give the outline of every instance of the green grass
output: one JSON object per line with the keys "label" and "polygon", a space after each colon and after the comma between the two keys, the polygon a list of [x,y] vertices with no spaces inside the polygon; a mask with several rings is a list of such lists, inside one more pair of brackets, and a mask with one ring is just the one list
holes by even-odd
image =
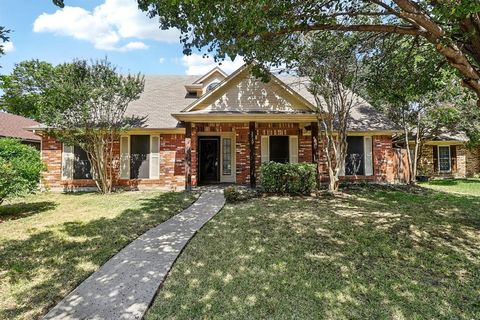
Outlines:
{"label": "green grass", "polygon": [[480,197],[444,193],[418,188],[407,191],[391,188],[367,187],[363,189],[351,189],[341,196],[323,196],[316,198],[261,198],[234,205],[227,205],[192,239],[171,270],[146,319],[410,319],[480,319]]}
{"label": "green grass", "polygon": [[182,193],[135,192],[127,192],[108,195],[102,195],[91,193],[69,194],[40,194],[21,199],[0,206],[0,319],[31,319],[38,318],[66,295],[84,279],[102,265],[106,260],[148,229],[164,221],[192,203],[194,196]]}
{"label": "green grass", "polygon": [[436,190],[454,193],[464,194],[476,196],[480,196],[480,179],[440,179],[438,180],[434,180],[427,182],[421,184],[422,186]]}

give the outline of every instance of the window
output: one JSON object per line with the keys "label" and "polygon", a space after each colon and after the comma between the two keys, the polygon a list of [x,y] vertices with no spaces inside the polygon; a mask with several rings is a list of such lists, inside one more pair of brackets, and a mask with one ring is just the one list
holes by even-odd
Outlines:
{"label": "window", "polygon": [[130,179],[148,179],[150,176],[150,135],[131,135],[130,138]]}
{"label": "window", "polygon": [[451,161],[450,146],[438,146],[439,171],[442,172],[450,172],[451,170]]}
{"label": "window", "polygon": [[347,152],[345,160],[345,175],[364,175],[365,173],[364,162],[365,164],[364,157],[364,140],[362,136],[348,136],[347,139],[348,146],[347,147]]}
{"label": "window", "polygon": [[272,161],[282,163],[289,163],[289,136],[269,136],[269,160]]}
{"label": "window", "polygon": [[222,169],[223,175],[231,175],[232,158],[231,155],[231,138],[223,138],[222,141]]}
{"label": "window", "polygon": [[206,92],[209,92],[216,88],[219,84],[219,82],[215,81],[217,82],[214,82],[210,83],[207,87]]}
{"label": "window", "polygon": [[88,160],[86,152],[80,147],[78,146],[74,146],[73,151],[74,151],[73,166],[73,179],[92,179],[91,169],[91,165],[89,161]]}

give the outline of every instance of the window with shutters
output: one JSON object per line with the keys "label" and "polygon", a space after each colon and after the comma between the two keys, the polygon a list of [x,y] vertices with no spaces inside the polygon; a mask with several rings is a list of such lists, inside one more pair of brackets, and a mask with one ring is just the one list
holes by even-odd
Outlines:
{"label": "window with shutters", "polygon": [[451,161],[450,146],[438,146],[438,161],[439,171],[442,172],[450,172],[451,170]]}

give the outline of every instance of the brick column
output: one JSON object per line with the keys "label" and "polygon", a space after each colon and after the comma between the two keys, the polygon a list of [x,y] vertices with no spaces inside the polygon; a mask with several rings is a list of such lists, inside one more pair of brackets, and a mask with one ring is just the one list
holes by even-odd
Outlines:
{"label": "brick column", "polygon": [[256,133],[256,123],[254,122],[249,122],[249,137],[250,159],[250,184],[252,188],[256,188],[256,151],[255,147]]}
{"label": "brick column", "polygon": [[192,126],[190,122],[186,122],[188,123],[185,123],[186,127],[185,142],[185,190],[187,191],[191,191],[192,189],[192,163],[191,146],[192,130]]}

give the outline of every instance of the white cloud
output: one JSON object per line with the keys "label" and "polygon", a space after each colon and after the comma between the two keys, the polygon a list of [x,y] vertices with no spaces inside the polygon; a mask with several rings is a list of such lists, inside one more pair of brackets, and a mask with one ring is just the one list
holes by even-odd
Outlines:
{"label": "white cloud", "polygon": [[165,58],[164,57],[160,57],[162,58],[159,58],[159,63],[162,64],[165,62]]}
{"label": "white cloud", "polygon": [[243,58],[237,57],[233,62],[230,58],[220,63],[215,63],[213,57],[205,58],[200,54],[193,54],[189,56],[183,56],[182,60],[182,64],[186,67],[186,71],[185,71],[187,75],[200,75],[205,74],[215,67],[215,66],[219,66],[222,70],[228,74],[231,73],[241,67],[244,63]]}
{"label": "white cloud", "polygon": [[1,44],[5,53],[7,53],[15,51],[15,48],[13,42],[6,42]]}
{"label": "white cloud", "polygon": [[92,12],[79,7],[66,6],[52,14],[42,13],[35,21],[33,27],[34,32],[49,32],[65,36],[69,36],[81,40],[92,42],[97,49],[123,51],[146,49],[147,47],[143,42],[137,41],[130,42],[125,45],[121,45],[122,40],[129,39],[154,40],[164,42],[178,42],[179,36],[179,31],[175,29],[167,30],[161,30],[158,21],[153,19],[149,19],[144,12],[140,11],[135,0],[105,0],[104,3],[94,8]]}

